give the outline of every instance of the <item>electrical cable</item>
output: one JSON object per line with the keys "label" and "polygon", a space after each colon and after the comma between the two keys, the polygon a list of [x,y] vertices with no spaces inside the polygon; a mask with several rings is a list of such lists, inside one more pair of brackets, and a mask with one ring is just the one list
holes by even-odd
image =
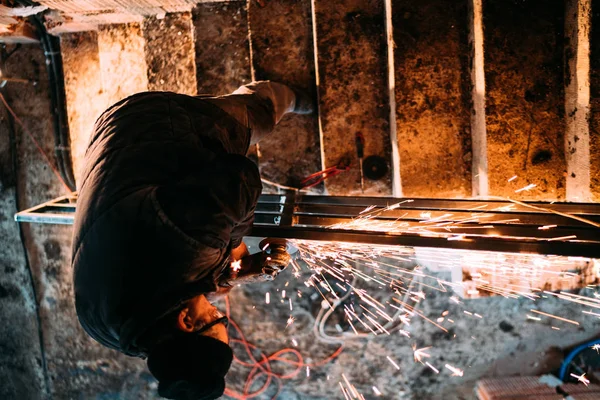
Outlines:
{"label": "electrical cable", "polygon": [[[58,170],[64,181],[71,192],[76,190],[71,154],[69,128],[68,127],[68,118],[66,110],[66,97],[64,83],[64,76],[62,58],[60,48],[60,39],[49,35],[40,16],[30,16],[29,20],[37,31],[42,49],[44,53],[49,85],[49,91],[53,121],[53,127],[55,147],[55,154],[58,166]],[[16,3],[25,6],[34,6],[38,4],[30,0],[16,0]]]}
{"label": "electrical cable", "polygon": [[600,339],[596,339],[582,344],[577,347],[568,354],[563,361],[560,367],[559,374],[559,379],[564,382],[567,377],[566,373],[569,366],[575,357],[582,351],[595,345],[600,345]]}
{"label": "electrical cable", "polygon": [[[229,388],[225,388],[225,395],[237,400],[246,400],[260,395],[266,392],[274,381],[277,385],[277,391],[272,399],[276,399],[281,390],[281,380],[293,379],[305,368],[312,368],[324,365],[331,361],[340,355],[343,350],[343,346],[339,346],[337,350],[321,361],[312,363],[305,363],[302,355],[298,350],[291,348],[285,348],[277,351],[271,355],[267,356],[256,346],[248,341],[240,327],[230,318],[230,302],[228,297],[225,297],[226,313],[230,322],[230,326],[235,330],[236,334],[239,338],[230,338],[230,344],[235,343],[243,345],[245,351],[251,362],[246,362],[234,355],[234,362],[244,367],[252,368],[246,379],[243,391],[239,392]],[[272,370],[271,362],[279,362],[294,366],[293,371],[286,373],[277,373]],[[266,380],[258,390],[251,391],[252,387],[262,376],[266,376]],[[255,356],[253,351],[260,351],[260,362]],[[294,359],[285,358],[285,354],[292,355]]]}
{"label": "electrical cable", "polygon": [[[38,296],[33,273],[30,262],[24,234],[21,224],[18,224],[19,236],[23,252],[25,264],[31,286],[38,330],[38,337],[40,349],[40,354],[46,394],[51,399],[52,397],[45,349],[43,328],[41,314],[38,300]],[[12,112],[7,112],[6,114],[9,136],[12,166],[14,177],[14,186],[15,184],[14,195],[15,207],[19,209],[20,198],[19,194],[18,173],[19,169],[18,152],[15,127]],[[8,110],[10,110],[2,93],[5,89],[0,89],[0,95]]]}

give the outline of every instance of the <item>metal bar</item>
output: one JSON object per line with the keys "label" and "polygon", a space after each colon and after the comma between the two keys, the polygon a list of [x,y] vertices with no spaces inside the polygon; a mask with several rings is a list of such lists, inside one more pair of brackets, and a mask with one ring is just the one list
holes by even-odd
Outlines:
{"label": "metal bar", "polygon": [[[270,236],[282,238],[358,242],[368,244],[376,244],[532,253],[600,258],[600,229],[584,222],[561,216],[548,211],[531,209],[505,201],[450,200],[444,199],[416,199],[316,196],[288,194],[282,195],[261,195],[256,209],[253,236]],[[64,196],[16,214],[15,219],[20,222],[73,224],[76,196]],[[561,212],[571,212],[594,221],[600,221],[600,204],[553,204],[536,202],[537,206],[552,208]],[[375,223],[369,232],[368,227],[354,226],[357,230],[345,229],[331,229],[332,225],[342,223],[355,223],[361,211],[373,205],[377,207],[369,211],[371,221],[391,224],[387,232],[379,232]],[[558,225],[549,229],[538,229],[543,225]],[[399,203],[398,208],[385,210],[390,205]],[[434,222],[429,219],[438,217]]]}
{"label": "metal bar", "polygon": [[[500,212],[504,209],[514,212],[545,213],[548,212],[537,210],[507,201],[493,200],[436,199],[416,198],[368,197],[334,196],[323,196],[301,195],[297,198],[297,204],[320,204],[354,206],[359,206],[368,207],[372,206],[387,207],[401,202],[400,208],[423,209],[430,210],[494,212]],[[595,203],[560,203],[538,202],[525,202],[527,204],[549,210],[578,215],[600,215],[600,205]]]}
{"label": "metal bar", "polygon": [[[441,222],[446,221],[455,221],[470,218],[474,215],[480,216],[480,223],[493,223],[497,224],[503,221],[511,221],[506,223],[519,225],[523,224],[540,226],[545,225],[572,226],[589,226],[587,223],[554,214],[529,213],[515,212],[496,212],[460,211],[454,210],[444,211],[433,210],[427,212],[428,217],[424,217],[423,214],[426,210],[421,209],[401,208],[388,210],[384,207],[376,207],[368,212],[369,215],[376,215],[376,219],[391,220],[400,218],[403,220],[420,220],[440,218],[445,215],[449,216],[438,220]],[[301,204],[296,206],[295,215],[306,215],[356,218],[365,208],[361,206],[351,206],[316,204]],[[584,217],[600,224],[600,215],[585,215]]]}
{"label": "metal bar", "polygon": [[[399,220],[397,231],[389,232],[393,234],[403,233],[411,233],[425,235],[432,233],[437,233],[446,235],[489,236],[513,237],[529,238],[541,240],[546,239],[553,239],[571,236],[575,236],[574,240],[584,240],[596,242],[600,247],[600,230],[592,227],[588,228],[562,228],[558,227],[541,231],[537,226],[519,225],[494,225],[486,223],[478,223],[458,224],[442,226],[437,226],[415,221]],[[320,227],[324,227],[351,222],[351,218],[341,218],[306,216],[299,216],[293,226]],[[393,231],[394,227],[390,227],[389,231]]]}
{"label": "metal bar", "polygon": [[481,237],[462,240],[449,240],[437,237],[427,237],[416,235],[392,235],[380,232],[364,231],[337,230],[324,228],[308,227],[281,227],[265,225],[255,225],[250,236],[263,237],[291,238],[298,239],[362,243],[385,245],[396,245],[412,247],[441,248],[523,253],[600,258],[600,246],[596,243],[592,243],[569,241],[540,241],[533,239],[511,239],[495,237]]}

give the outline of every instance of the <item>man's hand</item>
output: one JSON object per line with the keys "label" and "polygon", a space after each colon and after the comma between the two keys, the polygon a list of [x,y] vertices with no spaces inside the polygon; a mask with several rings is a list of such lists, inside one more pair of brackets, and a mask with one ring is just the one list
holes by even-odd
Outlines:
{"label": "man's hand", "polygon": [[241,242],[241,243],[238,247],[234,248],[231,252],[231,259],[232,261],[236,261],[241,260],[241,259],[249,254],[248,248],[244,242]]}
{"label": "man's hand", "polygon": [[220,286],[230,287],[237,284],[244,284],[258,282],[271,281],[282,271],[288,266],[291,260],[291,256],[287,253],[285,241],[279,240],[271,243],[263,248],[262,252],[250,255],[245,245],[241,245],[232,251],[230,268],[226,273],[221,276]]}

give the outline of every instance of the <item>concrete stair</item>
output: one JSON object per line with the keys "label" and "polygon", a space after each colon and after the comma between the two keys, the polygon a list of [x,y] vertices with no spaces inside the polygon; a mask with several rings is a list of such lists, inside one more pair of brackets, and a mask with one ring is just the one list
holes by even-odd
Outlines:
{"label": "concrete stair", "polygon": [[[246,1],[200,3],[190,12],[168,14],[161,19],[146,17],[139,23],[103,26],[96,32],[62,33],[68,103],[76,174],[81,170],[80,161],[96,116],[114,101],[141,90],[171,90],[189,94],[204,93],[225,94],[252,80],[272,79],[304,89],[318,97],[319,115],[286,117],[258,150],[259,163],[264,179],[296,188],[305,176],[349,159],[351,170],[326,180],[324,188],[328,194],[351,195],[461,198],[473,196],[501,196],[519,199],[591,201],[600,199],[599,111],[600,97],[600,35],[589,27],[600,23],[600,11],[591,12],[591,0],[509,0],[468,0],[449,3],[439,0],[332,1],[316,0]],[[382,156],[390,166],[387,175],[377,181],[367,179],[362,192],[355,141],[357,131],[365,137],[365,156]],[[277,190],[266,184],[266,190]]]}

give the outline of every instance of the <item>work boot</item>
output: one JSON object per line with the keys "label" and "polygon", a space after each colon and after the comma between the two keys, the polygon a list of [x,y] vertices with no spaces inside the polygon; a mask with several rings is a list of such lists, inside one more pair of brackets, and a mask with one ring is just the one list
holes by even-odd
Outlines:
{"label": "work boot", "polygon": [[292,112],[296,114],[305,115],[313,114],[316,109],[316,105],[314,100],[306,91],[295,88],[291,88],[295,95],[295,106]]}

